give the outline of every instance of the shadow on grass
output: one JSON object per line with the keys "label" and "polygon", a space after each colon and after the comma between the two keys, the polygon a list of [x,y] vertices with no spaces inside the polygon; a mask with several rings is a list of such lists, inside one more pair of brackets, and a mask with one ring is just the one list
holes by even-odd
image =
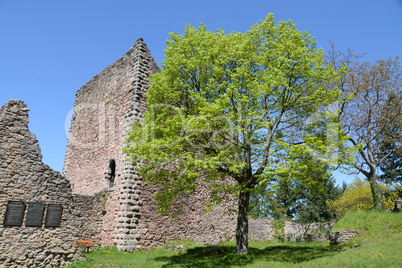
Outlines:
{"label": "shadow on grass", "polygon": [[154,260],[167,263],[161,267],[226,267],[239,266],[239,267],[252,264],[256,262],[279,262],[293,264],[304,262],[318,258],[335,255],[336,253],[327,245],[313,245],[305,243],[294,243],[296,244],[284,245],[274,245],[261,249],[250,247],[250,254],[236,255],[234,246],[222,246],[218,247],[214,246],[198,247],[186,250],[186,252],[174,256],[164,257],[158,257]]}

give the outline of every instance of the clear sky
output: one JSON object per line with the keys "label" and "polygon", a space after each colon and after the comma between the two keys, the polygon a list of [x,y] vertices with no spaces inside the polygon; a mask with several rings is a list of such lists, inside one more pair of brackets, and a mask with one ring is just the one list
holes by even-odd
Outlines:
{"label": "clear sky", "polygon": [[[43,161],[58,171],[62,170],[67,139],[66,118],[74,103],[75,92],[95,75],[124,55],[139,37],[143,38],[159,66],[164,57],[163,51],[170,32],[182,33],[186,24],[196,26],[202,21],[210,31],[221,28],[227,32],[246,32],[251,25],[264,19],[268,13],[273,13],[276,21],[292,20],[299,30],[306,31],[317,38],[318,47],[322,47],[326,53],[329,48],[329,40],[333,40],[338,49],[345,50],[348,46],[360,53],[369,53],[362,59],[369,61],[402,55],[402,0],[228,0],[179,1],[89,0],[0,0],[0,106],[10,99],[23,99],[30,109],[30,120],[29,127],[39,141],[43,156]],[[337,182],[352,180],[337,175]]]}

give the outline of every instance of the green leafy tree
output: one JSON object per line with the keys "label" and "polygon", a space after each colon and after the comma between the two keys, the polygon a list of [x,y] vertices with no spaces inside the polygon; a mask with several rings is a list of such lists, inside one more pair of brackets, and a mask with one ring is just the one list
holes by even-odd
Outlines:
{"label": "green leafy tree", "polygon": [[342,196],[343,191],[340,187],[335,184],[335,180],[336,179],[332,178],[322,180],[323,186],[319,188],[305,189],[301,190],[300,196],[299,203],[296,210],[295,221],[303,223],[318,222],[323,222],[330,221],[336,218],[336,214],[333,210],[328,207],[327,201],[331,200],[334,201],[338,199]]}
{"label": "green leafy tree", "polygon": [[[381,174],[378,179],[383,182],[388,184],[393,183],[397,183],[402,184],[402,140],[395,139],[392,137],[398,137],[398,131],[401,131],[401,127],[397,124],[401,124],[401,120],[395,120],[393,125],[388,126],[384,128],[381,134],[377,140],[377,143],[381,144],[381,145],[377,159],[381,159],[389,154],[389,156],[384,159],[380,165]],[[392,94],[389,98],[387,106],[388,107],[392,106],[392,104],[401,105],[400,103],[393,101],[394,97]],[[398,110],[398,107],[394,108]]]}
{"label": "green leafy tree", "polygon": [[293,218],[295,212],[294,207],[298,199],[298,190],[295,186],[295,180],[284,180],[282,179],[273,185],[269,186],[264,184],[263,186],[259,185],[256,186],[254,191],[250,195],[250,210],[249,215],[253,218],[265,218],[280,219],[284,217],[289,218]]}
{"label": "green leafy tree", "polygon": [[395,149],[395,145],[393,144],[385,144],[384,147],[385,147],[384,151],[381,152],[380,156],[384,156],[387,152],[391,151],[393,152],[389,157],[384,160],[380,166],[380,169],[382,173],[379,178],[382,181],[386,183],[390,183],[395,182],[399,183],[401,186],[402,182],[402,148]]}
{"label": "green leafy tree", "polygon": [[[331,176],[331,166],[319,159],[316,159],[306,154],[300,161],[309,168],[304,173],[300,173],[296,186],[298,190],[298,201],[295,207],[295,221],[304,223],[313,222],[318,222],[329,221],[337,217],[335,214],[329,210],[326,204],[326,200],[336,200],[342,195],[342,189],[335,185],[335,181]],[[310,185],[307,187],[300,183],[298,181],[302,182],[304,177],[314,178],[316,182],[316,185]]]}
{"label": "green leafy tree", "polygon": [[[342,154],[343,162],[348,162],[354,169],[363,174],[370,185],[373,197],[374,207],[379,210],[383,209],[383,200],[377,177],[379,169],[388,158],[401,148],[402,132],[402,90],[402,70],[398,57],[378,60],[373,63],[367,62],[360,63],[356,61],[360,56],[349,50],[348,53],[336,52],[334,46],[327,58],[328,64],[336,69],[347,66],[348,70],[348,75],[341,78],[338,85],[345,98],[351,97],[348,101],[344,101],[340,106],[341,113],[340,118],[341,128],[348,139],[350,146],[345,149]],[[395,130],[391,132],[383,132],[391,128]]]}
{"label": "green leafy tree", "polygon": [[[342,195],[343,189],[335,185],[335,180],[331,177],[330,166],[321,162],[320,160],[308,155],[305,155],[299,158],[299,163],[306,166],[306,169],[290,178],[285,175],[280,176],[272,188],[267,187],[259,189],[251,194],[250,199],[250,216],[257,218],[266,218],[279,219],[284,217],[297,220],[295,221],[303,223],[329,221],[336,218],[336,214],[328,209],[326,202],[328,200],[336,200]],[[312,178],[316,184],[305,184],[306,178]]]}
{"label": "green leafy tree", "polygon": [[269,180],[273,175],[282,173],[295,174],[304,168],[295,160],[307,147],[322,149],[326,143],[314,135],[302,135],[306,119],[315,114],[317,123],[326,121],[328,113],[322,113],[322,107],[338,100],[339,90],[326,87],[337,79],[338,75],[332,68],[324,65],[322,50],[315,48],[315,40],[305,32],[300,32],[291,21],[275,23],[272,15],[268,15],[264,21],[251,27],[246,33],[235,33],[225,34],[221,29],[215,33],[208,31],[202,23],[198,29],[188,25],[183,35],[172,33],[168,42],[161,72],[152,76],[149,90],[146,96],[149,110],[142,121],[135,125],[129,135],[126,152],[136,164],[140,158],[143,162],[140,173],[149,184],[161,184],[161,190],[155,194],[160,213],[167,213],[170,207],[180,196],[193,194],[199,186],[210,187],[211,197],[207,202],[209,209],[224,200],[223,195],[228,194],[238,196],[238,215],[236,231],[236,253],[248,253],[248,220],[250,193]]}
{"label": "green leafy tree", "polygon": [[282,179],[277,182],[274,188],[274,198],[272,201],[271,212],[272,219],[289,218],[289,219],[293,218],[295,211],[295,205],[299,197],[299,189],[296,188],[296,180]]}

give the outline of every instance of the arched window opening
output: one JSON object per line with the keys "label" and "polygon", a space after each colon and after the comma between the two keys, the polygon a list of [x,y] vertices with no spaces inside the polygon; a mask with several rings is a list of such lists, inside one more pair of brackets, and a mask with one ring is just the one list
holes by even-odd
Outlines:
{"label": "arched window opening", "polygon": [[109,164],[108,175],[107,173],[107,178],[109,182],[109,187],[113,187],[115,183],[116,171],[116,164],[114,159],[112,159]]}

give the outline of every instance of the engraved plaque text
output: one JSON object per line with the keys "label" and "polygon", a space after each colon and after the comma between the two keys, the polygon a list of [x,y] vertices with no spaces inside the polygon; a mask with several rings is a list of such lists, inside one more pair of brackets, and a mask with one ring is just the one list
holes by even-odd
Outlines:
{"label": "engraved plaque text", "polygon": [[42,225],[44,210],[44,204],[42,203],[28,203],[28,207],[26,219],[25,224],[26,227],[41,227]]}
{"label": "engraved plaque text", "polygon": [[3,224],[5,226],[21,226],[23,221],[25,209],[25,203],[20,201],[8,201],[8,203],[6,213]]}
{"label": "engraved plaque text", "polygon": [[59,204],[49,204],[47,210],[45,225],[45,227],[60,227],[62,212],[62,206]]}

